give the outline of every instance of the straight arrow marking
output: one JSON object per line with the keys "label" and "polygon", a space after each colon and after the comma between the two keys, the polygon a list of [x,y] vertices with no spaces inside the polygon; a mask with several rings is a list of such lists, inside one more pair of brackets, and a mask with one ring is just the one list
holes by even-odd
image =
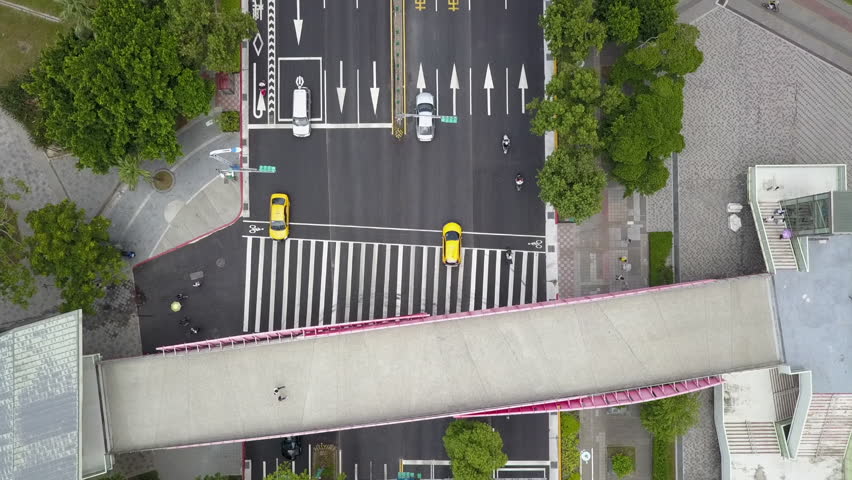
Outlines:
{"label": "straight arrow marking", "polygon": [[[263,113],[266,109],[263,97],[262,95],[258,95],[258,82],[256,81],[253,84],[253,95],[255,106],[253,113],[254,117],[258,119],[262,118]],[[257,66],[256,62],[252,62],[253,72],[253,77],[257,81]]]}
{"label": "straight arrow marking", "polygon": [[379,88],[377,87],[376,66],[376,61],[372,61],[372,67],[373,81],[371,89],[370,87],[370,92],[374,114],[377,115],[377,105],[379,94]]}
{"label": "straight arrow marking", "polygon": [[422,63],[420,63],[419,66],[418,76],[416,86],[420,94],[426,87],[425,80],[422,67]]}
{"label": "straight arrow marking", "polygon": [[484,89],[486,89],[487,97],[487,113],[490,117],[491,113],[491,91],[494,87],[493,81],[490,68],[490,62],[487,66],[485,81],[484,85]]}
{"label": "straight arrow marking", "polygon": [[522,114],[525,113],[525,91],[528,87],[527,79],[526,77],[524,64],[522,64],[519,83],[518,87],[521,92],[521,104]]}
{"label": "straight arrow marking", "polygon": [[456,66],[454,62],[453,66],[450,83],[450,87],[453,93],[452,98],[453,112],[453,116],[457,116],[456,107],[456,102],[457,90],[459,89],[459,85]]}
{"label": "straight arrow marking", "polygon": [[293,20],[294,24],[295,31],[297,39],[297,45],[301,44],[300,43],[300,39],[302,30],[303,21],[300,15],[300,0],[296,0],[296,19]]}
{"label": "straight arrow marking", "polygon": [[341,114],[343,110],[346,91],[346,88],[343,87],[343,62],[341,59],[339,62],[339,87],[337,87],[337,93],[339,104]]}

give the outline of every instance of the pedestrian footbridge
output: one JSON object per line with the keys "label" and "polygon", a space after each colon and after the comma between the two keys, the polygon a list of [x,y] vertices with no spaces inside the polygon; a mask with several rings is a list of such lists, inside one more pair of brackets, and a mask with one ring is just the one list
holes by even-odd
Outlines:
{"label": "pedestrian footbridge", "polygon": [[[718,384],[718,374],[781,364],[782,360],[770,275],[725,279],[433,317],[418,315],[397,319],[266,333],[163,348],[159,354],[100,362],[99,373],[110,447],[113,453],[255,439],[493,411],[516,411],[546,404],[575,409],[641,401]],[[285,384],[287,398],[280,402],[272,390]]]}

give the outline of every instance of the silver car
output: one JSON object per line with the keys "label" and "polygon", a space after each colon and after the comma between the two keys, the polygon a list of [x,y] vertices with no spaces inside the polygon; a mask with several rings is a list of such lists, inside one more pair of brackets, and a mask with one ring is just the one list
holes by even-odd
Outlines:
{"label": "silver car", "polygon": [[419,141],[426,142],[432,141],[434,137],[434,118],[431,117],[435,115],[434,98],[432,94],[425,92],[417,94],[416,101],[416,111],[417,137]]}

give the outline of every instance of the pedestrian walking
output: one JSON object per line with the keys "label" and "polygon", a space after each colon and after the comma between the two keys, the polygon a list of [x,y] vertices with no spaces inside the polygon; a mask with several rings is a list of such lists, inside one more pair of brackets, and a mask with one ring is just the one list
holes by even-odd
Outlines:
{"label": "pedestrian walking", "polygon": [[626,256],[623,256],[619,257],[619,259],[622,263],[626,263],[628,259],[627,258]]}
{"label": "pedestrian walking", "polygon": [[203,284],[199,281],[195,281],[192,285],[192,287],[196,287],[196,288],[201,286]]}
{"label": "pedestrian walking", "polygon": [[624,275],[617,275],[616,278],[616,280],[623,281],[625,279]]}
{"label": "pedestrian walking", "polygon": [[283,385],[281,386],[279,386],[274,389],[274,395],[278,395],[280,391],[287,387]]}
{"label": "pedestrian walking", "polygon": [[189,327],[191,328],[189,330],[191,334],[195,335],[199,333],[199,329],[195,327]]}
{"label": "pedestrian walking", "polygon": [[190,323],[190,319],[188,316],[184,316],[182,320],[179,321],[179,325],[182,326],[189,326],[191,322]]}
{"label": "pedestrian walking", "polygon": [[288,397],[285,395],[281,395],[283,396],[278,396],[278,400],[279,402],[284,400]]}
{"label": "pedestrian walking", "polygon": [[176,299],[179,301],[184,300],[189,298],[189,297],[180,293],[176,295]]}

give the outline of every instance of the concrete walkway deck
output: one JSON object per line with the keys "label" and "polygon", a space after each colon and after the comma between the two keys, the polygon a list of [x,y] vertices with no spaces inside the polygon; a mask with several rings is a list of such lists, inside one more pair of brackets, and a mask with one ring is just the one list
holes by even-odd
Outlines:
{"label": "concrete walkway deck", "polygon": [[[103,380],[114,452],[232,441],[409,421],[567,398],[583,394],[598,393],[780,364],[782,360],[778,339],[771,278],[764,275],[547,303],[489,312],[435,317],[431,322],[377,330],[185,354],[156,355],[103,362]],[[272,389],[286,384],[287,399],[280,403]]]}

